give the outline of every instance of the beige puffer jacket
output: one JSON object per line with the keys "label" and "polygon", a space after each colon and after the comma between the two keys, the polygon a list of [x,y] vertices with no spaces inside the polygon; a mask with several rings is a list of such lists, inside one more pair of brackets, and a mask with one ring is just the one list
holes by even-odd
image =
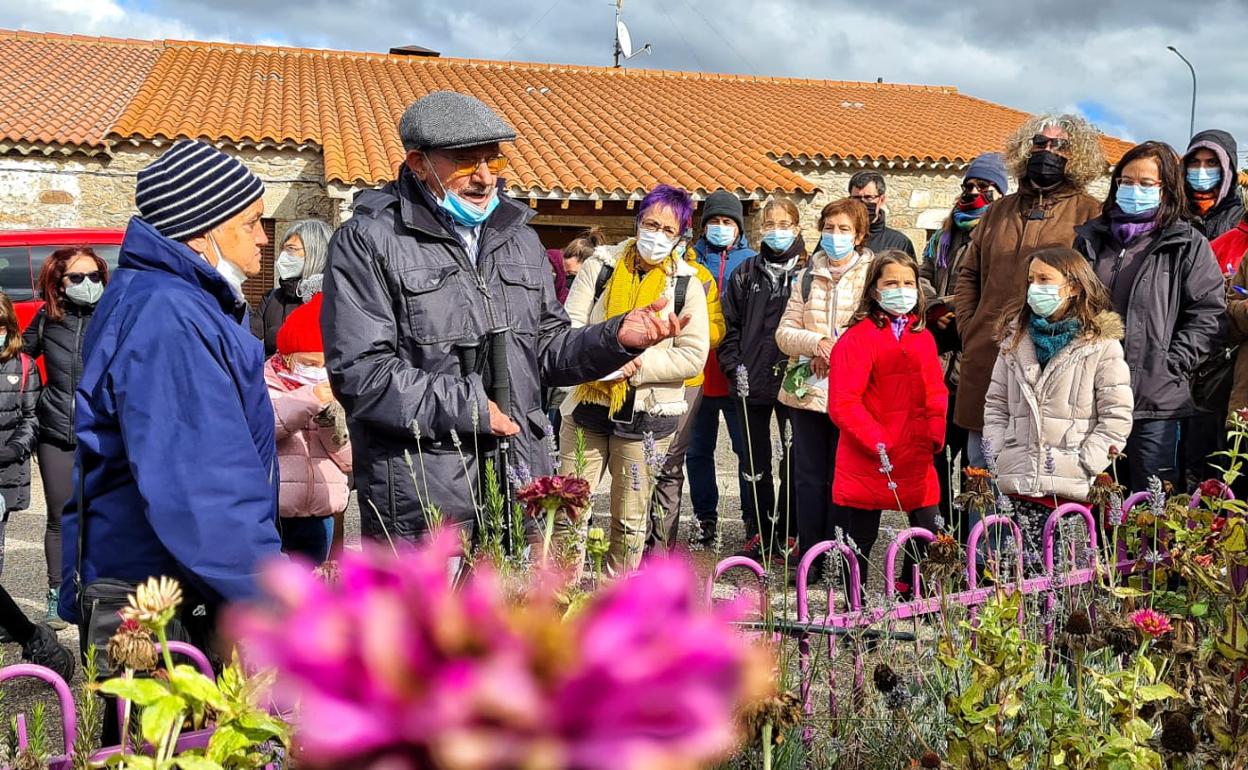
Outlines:
{"label": "beige puffer jacket", "polygon": [[[827,255],[820,250],[813,254],[807,271],[798,272],[788,303],[776,332],[776,341],[781,351],[790,357],[789,365],[796,364],[801,357],[814,358],[821,340],[830,338],[834,342],[846,329],[860,301],[873,253],[864,247],[856,263],[835,284],[829,271]],[[827,413],[827,391],[825,387],[811,386],[801,399],[781,388],[778,400],[786,406]],[[801,288],[808,270],[813,276],[808,299],[803,299]]]}
{"label": "beige puffer jacket", "polygon": [[1016,348],[1009,350],[1012,334],[1002,343],[987,393],[984,417],[984,437],[996,454],[997,484],[1003,493],[1037,497],[1057,496],[1084,502],[1094,477],[1109,466],[1109,447],[1124,447],[1133,423],[1134,400],[1130,385],[1130,374],[1120,341],[1125,330],[1120,316],[1107,311],[1097,317],[1100,334],[1095,337],[1080,336],[1059,352],[1043,370],[1039,365],[1031,337],[1024,332]]}
{"label": "beige puffer jacket", "polygon": [[[682,315],[690,317],[690,322],[675,338],[662,341],[641,353],[640,370],[629,379],[636,390],[635,410],[657,415],[679,415],[688,410],[684,395],[684,382],[702,372],[710,349],[708,312],[705,293],[695,266],[683,260],[677,260],[675,274],[669,278],[664,294],[668,299],[668,309],[674,309],[676,276],[689,276]],[[606,266],[613,268],[633,238],[619,244],[599,247],[583,264],[569,292],[565,306],[574,328],[595,324],[605,320],[607,290],[595,302],[593,295],[599,272]],[[567,417],[579,402],[574,389],[561,408],[561,413]]]}

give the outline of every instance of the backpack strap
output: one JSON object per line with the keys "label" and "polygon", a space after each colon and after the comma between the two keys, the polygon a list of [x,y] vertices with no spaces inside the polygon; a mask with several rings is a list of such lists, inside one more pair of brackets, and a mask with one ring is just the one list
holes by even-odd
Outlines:
{"label": "backpack strap", "polygon": [[685,275],[677,277],[674,289],[674,311],[677,318],[681,315],[686,301],[690,277],[692,276]]}
{"label": "backpack strap", "polygon": [[604,265],[596,277],[594,288],[593,301],[591,304],[591,308],[595,305],[605,291],[607,285],[610,280],[614,270],[614,266],[610,266]]}
{"label": "backpack strap", "polygon": [[31,364],[30,357],[23,353],[19,353],[21,370],[20,388],[20,392],[25,393]]}
{"label": "backpack strap", "polygon": [[801,294],[803,303],[809,303],[810,295],[813,284],[813,274],[810,268],[807,268],[803,273],[801,281]]}

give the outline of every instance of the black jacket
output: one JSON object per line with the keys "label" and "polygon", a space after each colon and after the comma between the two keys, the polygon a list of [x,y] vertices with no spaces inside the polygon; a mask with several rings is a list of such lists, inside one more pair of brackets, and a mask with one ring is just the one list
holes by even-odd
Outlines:
{"label": "black jacket", "polygon": [[[960,267],[971,241],[972,232],[950,225],[945,267],[938,266],[936,253],[946,230],[939,230],[932,236],[921,263],[919,276],[924,292],[931,292],[928,296],[929,308],[932,302],[945,300],[949,311],[953,311],[952,297],[955,292]],[[939,329],[933,322],[928,325],[937,343],[945,375],[946,385],[952,393],[956,390],[960,369],[961,342],[956,320],[945,329]]]}
{"label": "black jacket", "polygon": [[[1136,419],[1168,419],[1190,415],[1193,405],[1190,390],[1191,373],[1217,345],[1226,311],[1224,281],[1207,240],[1188,223],[1181,221],[1151,234],[1126,307],[1113,307],[1125,322],[1124,352],[1131,374]],[[1097,261],[1117,259],[1122,252],[1103,215],[1076,228],[1075,248],[1087,257],[1094,268]]]}
{"label": "black jacket", "polygon": [[[37,426],[36,407],[41,389],[40,373],[32,358],[20,354],[0,363],[0,491],[6,504],[6,512],[3,518],[7,520],[8,512],[27,509],[30,503],[30,456],[34,453],[37,442]],[[23,358],[25,362],[25,381],[23,384]]]}
{"label": "black jacket", "polygon": [[[1238,177],[1237,144],[1231,133],[1219,130],[1207,130],[1198,133],[1194,136],[1184,157],[1185,162],[1196,150],[1203,148],[1210,149],[1219,157],[1222,175],[1217,202],[1205,217],[1197,216],[1192,225],[1210,241],[1234,228],[1244,217],[1245,209],[1238,192]],[[1184,185],[1190,195],[1192,191]]]}
{"label": "black jacket", "polygon": [[878,254],[886,250],[894,249],[903,251],[913,257],[917,255],[912,241],[899,231],[886,227],[886,217],[882,212],[876,221],[871,222],[866,245],[873,253]]}
{"label": "black jacket", "polygon": [[[799,256],[794,266],[775,277],[768,271],[763,254],[750,258],[729,276],[721,301],[726,330],[717,352],[719,364],[736,396],[736,367],[742,364],[747,368],[749,386],[748,403],[763,405],[775,403],[783,380],[784,367],[779,365],[787,362],[787,356],[781,352],[776,342],[775,333],[792,291],[801,289],[793,284],[804,265],[804,247],[800,235],[790,249],[790,254]],[[771,250],[764,244],[764,253]]]}
{"label": "black jacket", "polygon": [[303,304],[303,300],[295,293],[301,278],[294,278],[283,281],[264,296],[259,307],[250,317],[251,332],[264,343],[266,356],[271,356],[277,352],[276,337],[279,329],[291,312]]}
{"label": "black jacket", "polygon": [[511,443],[513,464],[525,463],[535,477],[552,471],[552,458],[543,437],[549,425],[541,405],[542,387],[574,385],[607,375],[639,354],[620,345],[616,337],[623,317],[574,330],[555,293],[545,249],[528,223],[532,210],[504,196],[480,230],[478,258],[473,262],[451,223],[406,167],[397,182],[357,195],[353,217],[335,232],[330,243],[322,320],[327,362],[334,391],[348,414],[364,534],[374,537],[415,537],[424,530],[427,506],[436,506],[447,523],[466,523],[475,520],[474,499],[482,500],[475,484],[480,468],[473,448],[491,449],[486,388],[481,375],[462,369],[459,345],[478,342],[489,330],[504,326],[512,329],[507,360],[513,406],[509,413],[522,430]]}
{"label": "black jacket", "polygon": [[40,309],[23,334],[23,351],[33,358],[43,356],[48,379],[38,401],[39,440],[69,451],[76,446],[75,431],[75,392],[81,379],[83,362],[83,344],[88,326],[94,312],[94,306],[84,307],[70,300],[63,300],[64,317],[58,321],[49,320],[44,307]]}

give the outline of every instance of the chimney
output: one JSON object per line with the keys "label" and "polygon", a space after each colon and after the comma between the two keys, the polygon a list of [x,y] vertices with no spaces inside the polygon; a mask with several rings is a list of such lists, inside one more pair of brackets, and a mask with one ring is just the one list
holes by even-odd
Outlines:
{"label": "chimney", "polygon": [[388,51],[392,55],[436,58],[440,56],[440,52],[415,45],[407,45],[405,46],[393,47]]}

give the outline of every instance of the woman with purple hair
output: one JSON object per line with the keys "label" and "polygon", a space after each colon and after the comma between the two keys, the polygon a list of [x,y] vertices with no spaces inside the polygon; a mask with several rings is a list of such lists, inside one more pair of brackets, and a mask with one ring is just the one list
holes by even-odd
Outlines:
{"label": "woman with purple hair", "polygon": [[[710,349],[710,326],[706,293],[694,265],[687,258],[688,242],[684,235],[692,217],[692,199],[686,191],[660,184],[644,198],[638,211],[636,236],[616,245],[600,247],[585,261],[567,299],[566,309],[574,327],[589,325],[647,306],[664,296],[676,314],[691,319],[678,335],[649,349],[610,376],[577,387],[563,404],[560,441],[561,473],[574,473],[577,465],[577,431],[583,434],[585,477],[597,485],[605,471],[611,472],[611,528],[608,566],[617,574],[638,566],[645,544],[648,503],[654,480],[664,464],[667,448],[687,407],[684,394],[685,381],[700,374]],[[584,541],[571,537],[572,521],[559,523],[561,543]]]}

